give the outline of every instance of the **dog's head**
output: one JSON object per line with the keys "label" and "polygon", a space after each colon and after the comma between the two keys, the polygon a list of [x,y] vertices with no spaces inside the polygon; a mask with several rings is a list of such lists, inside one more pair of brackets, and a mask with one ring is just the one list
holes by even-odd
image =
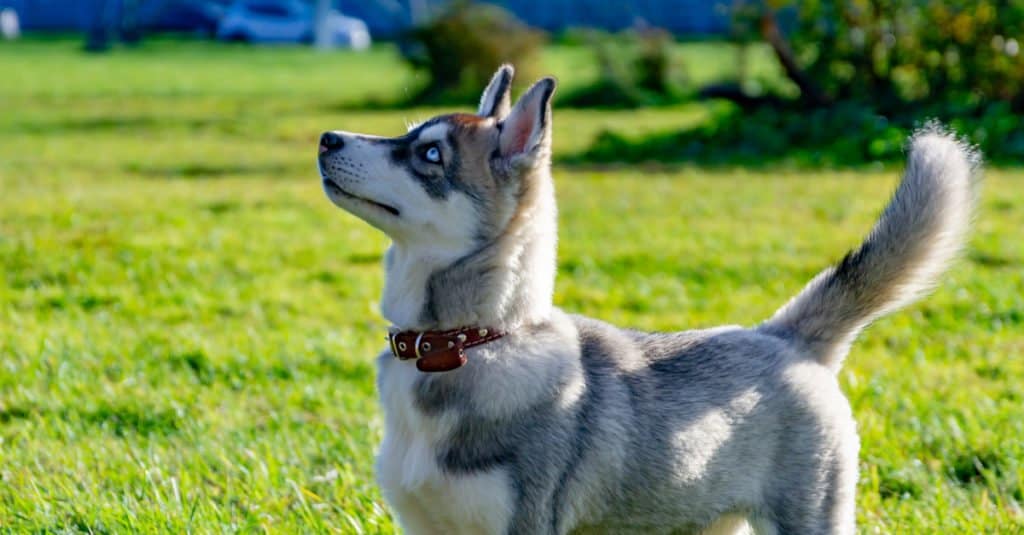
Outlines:
{"label": "dog's head", "polygon": [[400,137],[388,138],[338,131],[325,132],[320,139],[318,163],[326,195],[335,204],[383,231],[396,242],[426,242],[437,251],[457,257],[494,238],[508,225],[531,186],[531,181],[550,165],[551,99],[556,84],[552,78],[542,79],[525,92],[514,107],[510,106],[509,92],[513,73],[512,67],[505,65],[497,71],[482,96],[477,114],[452,114],[435,117],[413,128]]}

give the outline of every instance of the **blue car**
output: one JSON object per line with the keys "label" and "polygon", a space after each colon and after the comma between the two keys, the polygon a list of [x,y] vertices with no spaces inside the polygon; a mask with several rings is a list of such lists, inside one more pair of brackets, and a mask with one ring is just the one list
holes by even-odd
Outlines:
{"label": "blue car", "polygon": [[[237,0],[229,6],[220,21],[217,31],[217,38],[222,40],[261,43],[313,43],[315,36],[316,13],[312,6],[299,0]],[[332,9],[326,18],[329,45],[346,47],[360,50],[368,48],[372,42],[366,25],[362,20],[344,16]]]}

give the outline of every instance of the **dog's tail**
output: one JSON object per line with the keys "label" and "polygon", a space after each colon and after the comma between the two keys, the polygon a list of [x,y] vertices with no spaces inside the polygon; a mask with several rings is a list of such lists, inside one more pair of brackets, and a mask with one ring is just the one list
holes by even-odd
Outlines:
{"label": "dog's tail", "polygon": [[930,125],[915,134],[910,140],[908,162],[903,179],[872,231],[859,248],[848,253],[839,264],[820,273],[805,288],[758,328],[762,332],[784,338],[794,343],[824,365],[838,371],[851,343],[861,329],[878,317],[912,301],[928,290],[961,247],[971,218],[981,162],[979,154],[937,125]]}

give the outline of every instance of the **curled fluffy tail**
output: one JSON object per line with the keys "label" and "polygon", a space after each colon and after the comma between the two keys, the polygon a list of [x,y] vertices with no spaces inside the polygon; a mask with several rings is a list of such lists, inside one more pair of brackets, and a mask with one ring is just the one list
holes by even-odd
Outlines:
{"label": "curled fluffy tail", "polygon": [[971,218],[981,157],[968,146],[937,126],[930,126],[918,132],[910,139],[908,162],[903,179],[872,231],[859,248],[847,254],[839,264],[823,271],[770,319],[759,327],[761,331],[788,339],[826,366],[838,371],[851,343],[861,329],[873,320],[912,301],[929,289],[961,247]]}

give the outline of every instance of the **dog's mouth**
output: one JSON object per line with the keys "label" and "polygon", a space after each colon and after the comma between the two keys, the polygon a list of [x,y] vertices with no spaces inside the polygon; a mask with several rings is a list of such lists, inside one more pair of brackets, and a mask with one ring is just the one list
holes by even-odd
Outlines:
{"label": "dog's mouth", "polygon": [[325,188],[330,192],[337,195],[366,204],[387,212],[396,217],[400,216],[400,211],[396,208],[376,201],[355,195],[344,190],[331,180],[323,177],[322,181]]}

